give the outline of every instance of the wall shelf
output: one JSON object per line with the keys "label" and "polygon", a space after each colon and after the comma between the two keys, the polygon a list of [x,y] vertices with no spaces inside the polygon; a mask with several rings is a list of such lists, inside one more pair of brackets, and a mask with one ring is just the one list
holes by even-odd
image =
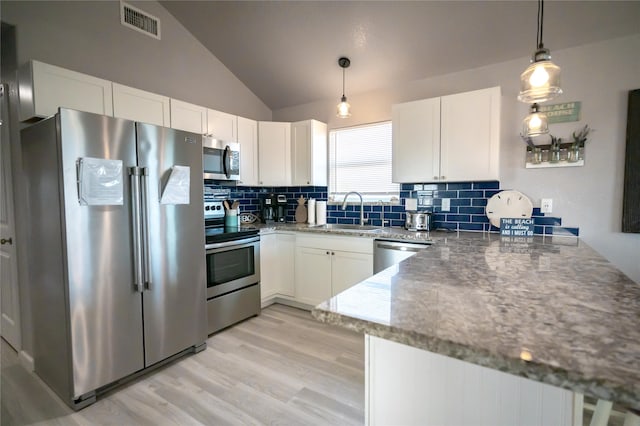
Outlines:
{"label": "wall shelf", "polygon": [[527,146],[525,162],[525,168],[545,168],[568,167],[575,167],[584,166],[584,143],[580,144],[576,149],[575,143],[560,143],[555,150],[552,144],[532,146]]}

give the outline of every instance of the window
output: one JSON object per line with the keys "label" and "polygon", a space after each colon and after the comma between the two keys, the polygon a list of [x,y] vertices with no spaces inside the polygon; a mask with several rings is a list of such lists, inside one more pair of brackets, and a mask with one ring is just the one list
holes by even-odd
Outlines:
{"label": "window", "polygon": [[345,194],[351,191],[356,191],[361,193],[366,202],[390,201],[394,198],[399,199],[400,185],[392,183],[392,125],[390,121],[355,127],[332,130],[329,134],[329,198],[338,201],[342,201]]}

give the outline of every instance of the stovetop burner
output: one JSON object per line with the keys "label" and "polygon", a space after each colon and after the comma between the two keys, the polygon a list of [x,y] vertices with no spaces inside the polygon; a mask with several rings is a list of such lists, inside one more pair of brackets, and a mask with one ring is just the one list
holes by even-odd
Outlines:
{"label": "stovetop burner", "polygon": [[210,244],[237,240],[254,236],[259,234],[259,229],[248,227],[232,228],[216,227],[214,228],[206,228],[205,230],[206,244]]}

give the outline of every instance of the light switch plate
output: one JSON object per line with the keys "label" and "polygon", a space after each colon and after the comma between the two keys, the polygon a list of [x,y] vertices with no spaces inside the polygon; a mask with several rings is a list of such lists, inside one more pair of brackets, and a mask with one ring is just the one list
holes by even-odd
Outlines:
{"label": "light switch plate", "polygon": [[552,199],[542,199],[541,202],[541,212],[544,213],[552,213]]}
{"label": "light switch plate", "polygon": [[450,199],[448,198],[444,198],[442,199],[441,210],[445,212],[451,211],[450,210]]}

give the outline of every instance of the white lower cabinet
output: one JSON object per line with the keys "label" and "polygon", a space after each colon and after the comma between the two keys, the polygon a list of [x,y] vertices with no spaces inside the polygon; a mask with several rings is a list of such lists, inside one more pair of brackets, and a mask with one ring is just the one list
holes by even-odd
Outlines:
{"label": "white lower cabinet", "polygon": [[314,306],[322,302],[373,275],[373,244],[371,239],[358,237],[335,237],[299,235],[296,242],[295,257],[295,300],[301,303]]}
{"label": "white lower cabinet", "polygon": [[290,297],[294,297],[294,263],[295,241],[295,234],[291,233],[272,233],[261,235],[260,248],[261,299],[263,303],[274,297],[280,295]]}
{"label": "white lower cabinet", "polygon": [[331,268],[332,258],[331,260],[330,250],[306,247],[296,247],[295,260],[295,285],[296,283],[295,296],[296,300],[302,303],[314,306],[331,297],[331,283],[332,279]]}

